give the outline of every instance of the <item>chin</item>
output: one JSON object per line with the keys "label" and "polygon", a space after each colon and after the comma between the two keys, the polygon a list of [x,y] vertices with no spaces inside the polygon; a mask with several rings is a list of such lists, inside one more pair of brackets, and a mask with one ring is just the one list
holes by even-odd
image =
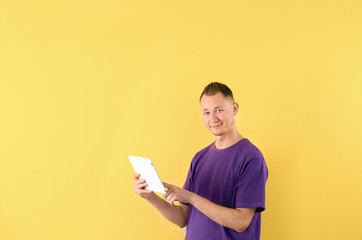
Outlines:
{"label": "chin", "polygon": [[223,136],[224,135],[223,131],[222,133],[213,133],[214,136]]}

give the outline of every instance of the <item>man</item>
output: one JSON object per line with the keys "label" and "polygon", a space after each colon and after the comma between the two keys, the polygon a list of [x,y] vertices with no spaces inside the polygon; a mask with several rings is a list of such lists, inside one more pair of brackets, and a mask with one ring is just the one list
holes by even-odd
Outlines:
{"label": "man", "polygon": [[[235,124],[235,117],[238,112],[239,106],[234,100],[232,92],[225,84],[214,82],[206,86],[200,97],[200,103],[203,121],[207,129],[215,136],[215,140],[212,144],[198,152],[193,158],[184,187],[180,188],[171,184],[163,183],[168,190],[163,199],[151,191],[146,190],[147,183],[139,178],[139,173],[134,176],[135,181],[134,189],[137,194],[145,199],[157,209],[165,218],[181,227],[187,226],[186,239],[199,240],[214,240],[238,239],[253,240],[260,239],[261,217],[261,212],[265,210],[265,186],[268,175],[268,170],[262,153],[247,139],[242,136],[238,131]],[[174,205],[174,201],[179,201],[180,205]]]}

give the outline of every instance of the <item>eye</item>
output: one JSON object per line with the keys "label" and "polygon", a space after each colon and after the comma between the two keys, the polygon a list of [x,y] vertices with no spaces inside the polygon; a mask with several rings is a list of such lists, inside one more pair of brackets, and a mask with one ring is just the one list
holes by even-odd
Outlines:
{"label": "eye", "polygon": [[220,109],[217,109],[216,112],[222,112],[224,110]]}
{"label": "eye", "polygon": [[209,115],[209,112],[205,112],[202,114],[206,115]]}

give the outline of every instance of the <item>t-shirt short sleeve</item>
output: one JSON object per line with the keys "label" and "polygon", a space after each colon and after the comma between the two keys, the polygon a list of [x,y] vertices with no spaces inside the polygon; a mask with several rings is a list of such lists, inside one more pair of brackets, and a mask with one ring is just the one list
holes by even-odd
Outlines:
{"label": "t-shirt short sleeve", "polygon": [[238,208],[256,208],[256,212],[261,212],[265,210],[265,186],[268,175],[268,171],[262,154],[260,157],[254,158],[247,160],[245,164],[239,169],[237,181],[235,187],[236,196],[235,207]]}

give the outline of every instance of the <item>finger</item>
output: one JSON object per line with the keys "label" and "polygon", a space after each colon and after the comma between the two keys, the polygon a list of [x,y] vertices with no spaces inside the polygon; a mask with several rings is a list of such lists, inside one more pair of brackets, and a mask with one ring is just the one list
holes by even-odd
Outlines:
{"label": "finger", "polygon": [[141,174],[137,173],[133,176],[135,180],[138,180],[140,176],[140,175]]}
{"label": "finger", "polygon": [[143,179],[138,179],[140,180],[136,180],[135,183],[140,184],[147,182]]}
{"label": "finger", "polygon": [[167,188],[170,188],[172,185],[168,183],[164,182],[163,181],[163,185]]}
{"label": "finger", "polygon": [[173,205],[173,201],[171,201],[171,197],[169,201],[169,199],[167,199],[169,202],[172,207]]}
{"label": "finger", "polygon": [[167,193],[165,195],[164,193],[164,198],[167,199],[169,195],[173,193],[175,191],[172,189],[168,189]]}
{"label": "finger", "polygon": [[173,198],[176,197],[176,194],[170,194],[167,198],[168,202],[169,201]]}
{"label": "finger", "polygon": [[137,183],[136,188],[141,189],[142,189],[148,186],[148,184],[146,183],[142,183],[144,184],[138,184]]}
{"label": "finger", "polygon": [[166,197],[173,191],[170,189],[169,188],[166,192],[167,193],[162,195],[165,197]]}
{"label": "finger", "polygon": [[147,187],[148,184],[147,183],[143,183],[135,182],[134,184],[134,188],[137,189],[143,189],[143,188]]}
{"label": "finger", "polygon": [[137,192],[141,193],[152,193],[152,191],[150,190],[142,189]]}
{"label": "finger", "polygon": [[138,196],[139,194],[146,193],[152,193],[153,191],[152,190],[148,190],[143,188],[139,188],[134,190],[136,194],[137,192]]}
{"label": "finger", "polygon": [[144,183],[147,181],[145,179],[140,179],[137,181],[139,184]]}
{"label": "finger", "polygon": [[170,202],[172,206],[174,206],[174,202],[178,200],[177,199],[175,195],[173,198],[171,198]]}

